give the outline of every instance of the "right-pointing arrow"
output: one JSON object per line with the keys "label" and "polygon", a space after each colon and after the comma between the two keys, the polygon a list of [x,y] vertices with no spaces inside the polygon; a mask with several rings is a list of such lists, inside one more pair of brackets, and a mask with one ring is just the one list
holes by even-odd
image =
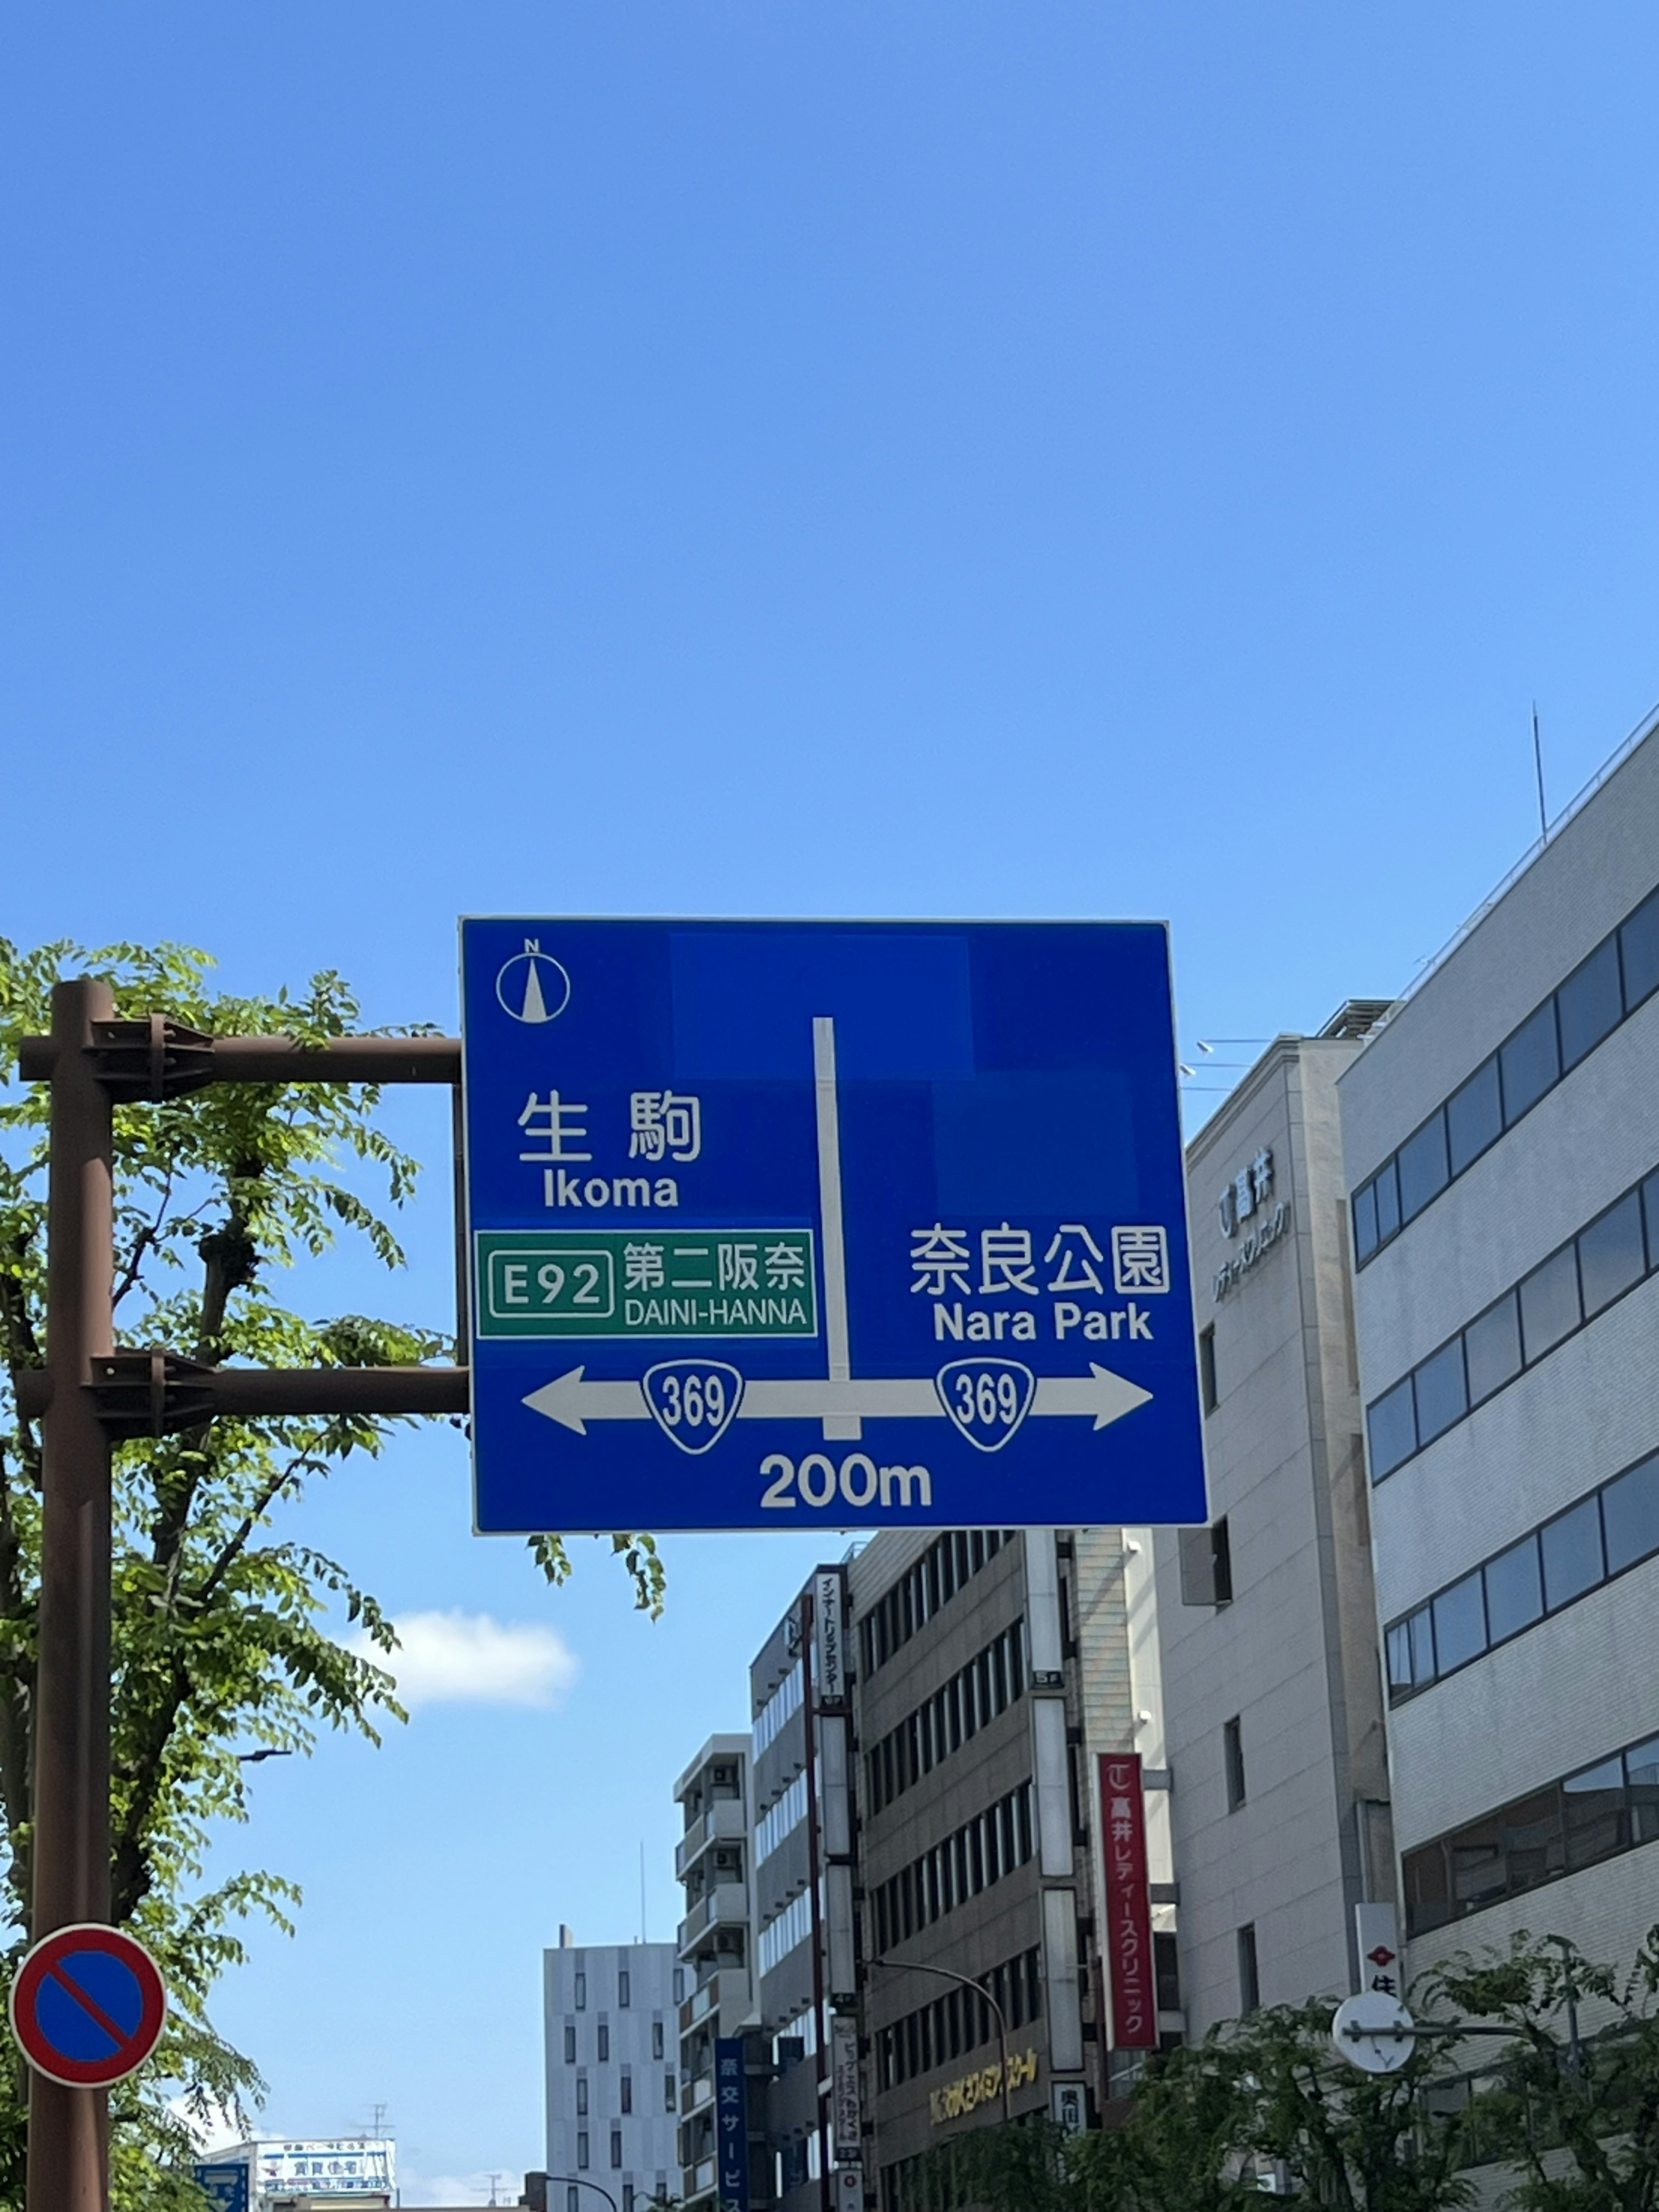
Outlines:
{"label": "right-pointing arrow", "polygon": [[1038,1377],[1032,1411],[1035,1415],[1092,1415],[1096,1431],[1150,1401],[1153,1394],[1092,1361],[1089,1377]]}

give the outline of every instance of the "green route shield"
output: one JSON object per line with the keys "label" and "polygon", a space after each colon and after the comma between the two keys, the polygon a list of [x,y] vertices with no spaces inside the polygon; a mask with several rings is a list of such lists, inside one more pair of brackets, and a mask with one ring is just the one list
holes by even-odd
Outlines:
{"label": "green route shield", "polygon": [[813,1338],[819,1329],[813,1231],[805,1229],[698,1231],[653,1229],[481,1232],[476,1237],[477,1334],[483,1338]]}

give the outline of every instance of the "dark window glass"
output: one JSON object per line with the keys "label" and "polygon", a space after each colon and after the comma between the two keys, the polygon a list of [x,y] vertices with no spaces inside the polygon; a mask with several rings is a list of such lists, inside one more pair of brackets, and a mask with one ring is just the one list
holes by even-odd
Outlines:
{"label": "dark window glass", "polygon": [[1624,1789],[1624,1760],[1617,1756],[1568,1778],[1563,1785],[1566,1842],[1566,1864],[1570,1869],[1589,1865],[1628,1848],[1630,1838]]}
{"label": "dark window glass", "polygon": [[1523,1350],[1528,1364],[1538,1359],[1577,1326],[1581,1318],[1576,1252],[1571,1244],[1534,1271],[1519,1285]]}
{"label": "dark window glass", "polygon": [[1509,1886],[1497,1818],[1472,1825],[1449,1840],[1448,1851],[1450,1863],[1451,1901],[1457,1914],[1473,1911],[1503,1897]]}
{"label": "dark window glass", "polygon": [[1247,2015],[1259,2008],[1261,2002],[1259,1971],[1255,1929],[1253,1924],[1238,1929],[1237,1938],[1239,1979],[1240,2015]]}
{"label": "dark window glass", "polygon": [[1659,1266],[1659,1170],[1645,1177],[1641,1188],[1645,1223],[1646,1247],[1650,1265]]}
{"label": "dark window glass", "polygon": [[1418,1367],[1414,1376],[1419,1445],[1425,1446],[1463,1416],[1468,1410],[1462,1338],[1457,1338]]}
{"label": "dark window glass", "polygon": [[1632,1010],[1659,984],[1659,892],[1656,892],[1626,921],[1619,933],[1622,956],[1625,1006]]}
{"label": "dark window glass", "polygon": [[1449,1179],[1444,1115],[1438,1112],[1401,1148],[1396,1157],[1401,1218],[1407,1222],[1445,1188]]}
{"label": "dark window glass", "polygon": [[[1155,1933],[1153,1937],[1155,1982],[1158,2008],[1161,2012],[1174,2012],[1181,2009],[1181,2001],[1177,1939],[1173,1933]],[[1017,1972],[1013,1980],[1017,2003],[1020,1990],[1021,1978]]]}
{"label": "dark window glass", "polygon": [[1396,1232],[1400,1225],[1400,1211],[1398,1190],[1394,1162],[1390,1160],[1378,1173],[1373,1182],[1379,1242],[1386,1241]]}
{"label": "dark window glass", "polygon": [[1499,1052],[1505,1125],[1514,1124],[1554,1083],[1559,1073],[1553,1000],[1547,1001],[1501,1048]]}
{"label": "dark window glass", "polygon": [[1233,1596],[1233,1588],[1229,1520],[1225,1515],[1212,1524],[1211,1534],[1215,1601],[1218,1605],[1230,1602]]}
{"label": "dark window glass", "polygon": [[1646,1271],[1640,1206],[1638,1194],[1632,1192],[1581,1233],[1577,1240],[1583,1308],[1586,1317],[1592,1316],[1638,1281]]}
{"label": "dark window glass", "polygon": [[1469,1402],[1476,1405],[1520,1372],[1522,1363],[1517,1300],[1512,1291],[1468,1326],[1463,1333]]}
{"label": "dark window glass", "polygon": [[1480,1574],[1477,1571],[1435,1598],[1432,1607],[1436,1650],[1439,1671],[1444,1674],[1479,1655],[1486,1646],[1486,1627]]}
{"label": "dark window glass", "polygon": [[1224,1757],[1229,1811],[1237,1810],[1245,1803],[1247,1795],[1242,1743],[1242,1720],[1237,1717],[1225,1723],[1224,1729]]}
{"label": "dark window glass", "polygon": [[576,2031],[574,2026],[567,2024],[564,2030],[564,2058],[566,2063],[574,2063],[576,2059]]}
{"label": "dark window glass", "polygon": [[1376,1194],[1374,1186],[1368,1182],[1356,1194],[1353,1202],[1354,1234],[1357,1260],[1362,1263],[1376,1249],[1378,1241]]}
{"label": "dark window glass", "polygon": [[1659,1838],[1659,1737],[1627,1753],[1626,1761],[1634,1841],[1640,1843]]}
{"label": "dark window glass", "polygon": [[1547,1605],[1553,1610],[1571,1601],[1604,1578],[1599,1500],[1593,1495],[1543,1527],[1540,1533]]}
{"label": "dark window glass", "polygon": [[1448,1923],[1453,1917],[1444,1844],[1436,1843],[1406,1855],[1404,1863],[1407,1933],[1416,1936]]}
{"label": "dark window glass", "polygon": [[597,2055],[600,2063],[608,2061],[610,2054],[610,2038],[608,2027],[601,2023],[597,2031],[598,2045]]}
{"label": "dark window glass", "polygon": [[1553,1787],[1506,1807],[1499,1816],[1501,1844],[1508,1871],[1508,1887],[1510,1894],[1535,1887],[1563,1870],[1563,1843],[1559,1795],[1556,1788]]}
{"label": "dark window glass", "polygon": [[1432,1680],[1437,1672],[1431,1610],[1426,1605],[1412,1616],[1407,1625],[1411,1639],[1413,1678],[1419,1686]]}
{"label": "dark window glass", "polygon": [[1503,1129],[1498,1064],[1496,1056],[1485,1063],[1450,1098],[1446,1108],[1450,1173],[1457,1176],[1494,1141]]}
{"label": "dark window glass", "polygon": [[579,2076],[576,2085],[576,2099],[575,2108],[578,2117],[586,2116],[588,2110],[588,2084],[585,2076]]}
{"label": "dark window glass", "polygon": [[1613,1574],[1659,1548],[1659,1457],[1658,1454],[1628,1471],[1605,1487],[1601,1498],[1608,1571]]}
{"label": "dark window glass", "polygon": [[1202,1411],[1206,1414],[1214,1411],[1218,1401],[1216,1373],[1214,1325],[1211,1324],[1200,1333],[1199,1344]]}
{"label": "dark window glass", "polygon": [[1486,1565],[1485,1573],[1488,1626],[1493,1644],[1527,1627],[1541,1617],[1544,1607],[1537,1538],[1531,1534]]}
{"label": "dark window glass", "polygon": [[618,2008],[628,2008],[630,2003],[630,1977],[628,1970],[619,1970],[618,1979]]}
{"label": "dark window glass", "polygon": [[1372,1480],[1381,1480],[1412,1455],[1418,1446],[1411,1377],[1407,1377],[1370,1407],[1368,1419]]}
{"label": "dark window glass", "polygon": [[1388,1671],[1390,1688],[1397,1691],[1410,1688],[1413,1681],[1411,1658],[1409,1625],[1403,1622],[1388,1630],[1386,1641]]}
{"label": "dark window glass", "polygon": [[1558,999],[1563,1071],[1576,1066],[1622,1018],[1617,940],[1610,938],[1575,971],[1559,989]]}

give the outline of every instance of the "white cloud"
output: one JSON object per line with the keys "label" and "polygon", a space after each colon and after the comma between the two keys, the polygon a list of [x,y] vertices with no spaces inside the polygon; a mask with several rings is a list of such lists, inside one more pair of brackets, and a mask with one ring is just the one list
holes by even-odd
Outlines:
{"label": "white cloud", "polygon": [[542,1625],[499,1623],[488,1614],[471,1615],[454,1611],[412,1613],[394,1620],[400,1647],[389,1655],[379,1651],[361,1630],[347,1639],[350,1648],[396,1676],[398,1699],[409,1708],[446,1702],[552,1708],[561,1703],[580,1673],[580,1662],[556,1631]]}

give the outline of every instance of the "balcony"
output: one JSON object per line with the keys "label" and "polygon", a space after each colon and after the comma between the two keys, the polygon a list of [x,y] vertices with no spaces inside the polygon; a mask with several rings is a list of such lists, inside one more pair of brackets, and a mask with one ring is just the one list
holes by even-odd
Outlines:
{"label": "balcony", "polygon": [[691,2117],[711,2102],[714,2092],[713,2075],[706,2072],[683,2086],[681,2094],[680,2111],[682,2118]]}
{"label": "balcony", "polygon": [[676,1875],[682,1880],[708,1844],[717,1841],[742,1843],[747,1840],[748,1831],[743,1801],[737,1797],[716,1799],[708,1810],[686,1830],[676,1850]]}
{"label": "balcony", "polygon": [[746,1926],[748,1919],[748,1893],[742,1882],[720,1883],[704,1894],[679,1924],[677,1939],[679,1954],[683,1959],[711,1928],[720,1925]]}

